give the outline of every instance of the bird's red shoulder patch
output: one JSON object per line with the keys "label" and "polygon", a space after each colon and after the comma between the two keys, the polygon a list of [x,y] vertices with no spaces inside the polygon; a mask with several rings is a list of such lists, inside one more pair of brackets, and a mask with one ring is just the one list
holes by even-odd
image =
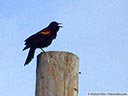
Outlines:
{"label": "bird's red shoulder patch", "polygon": [[50,30],[46,31],[43,31],[39,33],[45,35],[50,35]]}

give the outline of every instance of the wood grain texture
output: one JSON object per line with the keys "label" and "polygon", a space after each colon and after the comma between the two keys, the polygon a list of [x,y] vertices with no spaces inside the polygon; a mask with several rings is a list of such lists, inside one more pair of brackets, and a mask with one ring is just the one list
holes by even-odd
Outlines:
{"label": "wood grain texture", "polygon": [[38,55],[37,60],[36,78],[36,91],[35,96],[77,96],[78,94],[78,64],[79,60],[77,56],[73,54],[68,52],[50,51],[51,52],[42,53]]}

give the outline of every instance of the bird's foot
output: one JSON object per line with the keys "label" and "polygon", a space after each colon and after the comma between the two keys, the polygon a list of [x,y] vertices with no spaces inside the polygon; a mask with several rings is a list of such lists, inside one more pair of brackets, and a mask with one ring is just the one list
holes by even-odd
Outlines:
{"label": "bird's foot", "polygon": [[44,53],[46,52],[41,48],[40,48],[43,52]]}

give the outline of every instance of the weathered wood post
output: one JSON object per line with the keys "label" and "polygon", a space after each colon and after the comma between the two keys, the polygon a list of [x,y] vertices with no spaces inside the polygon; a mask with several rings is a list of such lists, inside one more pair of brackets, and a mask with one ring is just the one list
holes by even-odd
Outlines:
{"label": "weathered wood post", "polygon": [[77,56],[71,53],[67,52],[64,52],[52,51],[50,52],[42,53],[37,56],[37,61],[36,78],[36,89],[35,96],[78,96],[78,63],[79,61]]}

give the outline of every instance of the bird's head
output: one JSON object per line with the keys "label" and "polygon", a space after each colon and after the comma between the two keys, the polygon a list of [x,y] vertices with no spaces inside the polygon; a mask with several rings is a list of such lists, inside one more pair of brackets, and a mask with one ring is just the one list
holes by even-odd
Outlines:
{"label": "bird's head", "polygon": [[56,28],[56,27],[63,28],[62,24],[61,26],[62,23],[59,23],[55,21],[51,22],[49,25],[49,27]]}

